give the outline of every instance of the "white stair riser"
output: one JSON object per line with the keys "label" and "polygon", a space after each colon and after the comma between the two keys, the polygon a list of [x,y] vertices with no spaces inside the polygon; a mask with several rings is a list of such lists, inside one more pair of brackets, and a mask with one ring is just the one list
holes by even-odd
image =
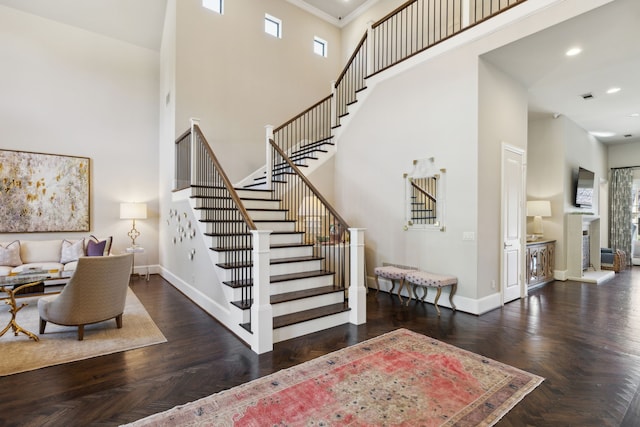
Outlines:
{"label": "white stair riser", "polygon": [[254,191],[243,189],[236,189],[236,191],[238,195],[241,199],[245,198],[260,199],[270,200],[271,198],[272,193],[269,191]]}
{"label": "white stair riser", "polygon": [[241,200],[246,209],[280,209],[280,202],[276,200],[277,201],[269,200],[256,200],[250,199],[252,200]]}
{"label": "white stair riser", "polygon": [[[270,254],[271,259],[309,256],[313,255],[313,247],[309,246],[304,246],[300,247],[272,248]],[[235,261],[235,260],[250,259],[250,251],[232,251],[214,251],[218,256],[217,263],[223,263]]]}
{"label": "white stair riser", "polygon": [[265,211],[261,210],[249,210],[248,212],[251,219],[255,221],[258,220],[265,220],[280,221],[286,219],[286,211],[277,211],[269,210]]}
{"label": "white stair riser", "polygon": [[294,313],[301,311],[308,310],[324,306],[343,302],[344,298],[344,294],[341,292],[334,292],[334,293],[305,298],[293,301],[283,302],[285,303],[272,304],[273,316],[279,316]]}
{"label": "white stair riser", "polygon": [[291,280],[280,282],[271,283],[270,288],[270,293],[271,295],[302,290],[317,288],[318,287],[329,286],[333,284],[333,275],[325,275],[316,277],[301,279]]}
{"label": "white stair riser", "polygon": [[295,231],[295,222],[273,222],[267,221],[269,222],[256,222],[255,224],[257,229],[260,230],[283,231]]}
{"label": "white stair riser", "polygon": [[313,246],[300,246],[298,247],[270,248],[270,259],[287,258],[294,257],[313,256]]}
{"label": "white stair riser", "polygon": [[296,324],[280,328],[274,329],[273,338],[274,343],[294,338],[315,332],[341,325],[349,322],[349,312],[347,311],[336,314],[315,319],[309,321]]}
{"label": "white stair riser", "polygon": [[270,269],[270,275],[276,275],[289,274],[305,272],[314,271],[320,270],[321,266],[321,261],[315,261],[294,262],[279,264],[271,264]]}
{"label": "white stair riser", "polygon": [[272,233],[270,236],[270,244],[293,244],[302,243],[304,235],[299,233],[283,234],[276,234]]}

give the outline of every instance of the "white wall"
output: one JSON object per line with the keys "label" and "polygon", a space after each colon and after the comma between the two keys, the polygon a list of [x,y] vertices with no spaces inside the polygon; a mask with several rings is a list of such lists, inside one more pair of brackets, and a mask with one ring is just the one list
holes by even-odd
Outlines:
{"label": "white wall", "polygon": [[[538,118],[529,122],[528,135],[527,200],[550,200],[552,217],[542,218],[545,239],[556,240],[556,250],[555,269],[560,270],[565,270],[564,243],[565,191],[566,184],[564,139],[564,116],[554,120],[551,116],[544,118]],[[532,218],[527,218],[527,233],[532,235]]]}
{"label": "white wall", "polygon": [[623,167],[640,166],[640,142],[633,143],[626,143],[607,145],[608,158],[608,168],[614,168]]}
{"label": "white wall", "polygon": [[[601,179],[606,180],[608,175],[607,163],[608,159],[606,146],[563,115],[555,119],[550,117],[532,121],[530,125],[529,140],[529,153],[527,195],[531,200],[547,199],[551,201],[552,217],[543,219],[545,238],[556,239],[556,272],[566,271],[566,253],[565,237],[566,212],[588,212],[599,216],[606,223],[608,213],[599,211],[599,183]],[[592,208],[578,208],[574,206],[575,188],[575,177],[579,166],[595,172],[595,196]],[[600,243],[606,244],[606,240]]]}
{"label": "white wall", "polygon": [[143,201],[148,203],[149,219],[137,221],[136,226],[142,234],[137,242],[147,248],[146,263],[157,264],[158,165],[158,53],[80,29],[0,6],[0,56],[2,60],[0,86],[0,125],[3,149],[89,157],[91,170],[91,233],[43,233],[0,235],[0,241],[22,238],[40,240],[64,237],[79,238],[91,234],[114,237],[114,252],[120,252],[131,243],[127,234],[132,222],[119,219],[119,202]]}
{"label": "white wall", "polygon": [[[184,0],[177,2],[176,113],[175,119],[177,134],[188,128],[189,117],[202,118],[201,126],[232,182],[237,182],[264,164],[264,126],[268,124],[278,126],[330,94],[330,82],[338,77],[341,63],[339,29],[287,2],[276,0],[237,0],[225,2],[224,14],[220,15],[203,8],[200,0]],[[283,37],[279,39],[264,33],[264,20],[265,12],[283,21]],[[324,58],[312,52],[314,35],[328,41],[328,57]]]}
{"label": "white wall", "polygon": [[[477,232],[476,205],[477,201],[476,178],[478,169],[477,160],[477,106],[478,78],[477,59],[465,52],[456,51],[441,56],[377,85],[341,137],[335,162],[336,176],[336,193],[338,208],[350,225],[366,229],[366,254],[369,273],[384,262],[414,266],[438,273],[455,274],[459,279],[458,295],[476,298],[477,242],[462,241],[462,232],[467,231]],[[405,223],[404,211],[405,181],[402,175],[413,169],[413,160],[434,157],[437,168],[446,168],[446,231],[402,230]],[[442,75],[447,75],[447,85],[442,84]]]}
{"label": "white wall", "polygon": [[528,95],[524,86],[488,62],[480,60],[479,70],[478,153],[479,168],[478,185],[478,224],[477,228],[478,252],[477,298],[486,297],[499,290],[501,281],[500,262],[502,250],[501,206],[502,200],[501,183],[503,143],[527,152],[527,125]]}

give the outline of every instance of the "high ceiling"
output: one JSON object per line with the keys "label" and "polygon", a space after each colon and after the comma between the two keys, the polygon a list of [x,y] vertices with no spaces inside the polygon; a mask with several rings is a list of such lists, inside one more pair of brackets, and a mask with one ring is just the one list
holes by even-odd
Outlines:
{"label": "high ceiling", "polygon": [[[640,141],[640,117],[634,115],[640,114],[640,19],[640,0],[616,0],[611,3],[508,45],[483,56],[488,60],[520,81],[529,91],[529,105],[530,117],[548,117],[559,114],[567,117],[589,132],[614,132],[614,136],[597,138],[605,143],[633,142]],[[582,53],[572,57],[565,56],[565,52],[572,47],[581,47]],[[608,89],[621,88],[617,93],[607,94]],[[590,93],[593,97],[586,100],[581,96]]]}
{"label": "high ceiling", "polygon": [[[530,117],[564,115],[588,131],[612,131],[616,136],[598,138],[605,143],[640,141],[640,117],[631,116],[640,112],[640,36],[640,0],[614,0],[612,3],[487,54],[483,57],[522,83],[530,92]],[[0,4],[155,50],[159,50],[166,4],[166,0],[0,0]],[[310,11],[314,10],[335,23],[340,18],[344,19],[374,4],[379,0],[287,0]],[[572,46],[580,46],[583,50],[581,54],[570,58],[563,54]],[[614,94],[605,93],[611,87],[620,87],[620,91]],[[585,101],[581,95],[592,93],[594,97]]]}

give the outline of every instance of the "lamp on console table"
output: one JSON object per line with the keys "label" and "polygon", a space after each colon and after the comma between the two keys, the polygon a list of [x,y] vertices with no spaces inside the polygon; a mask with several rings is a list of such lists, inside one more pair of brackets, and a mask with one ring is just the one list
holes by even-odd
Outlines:
{"label": "lamp on console table", "polygon": [[132,247],[134,248],[137,246],[135,242],[136,238],[140,237],[140,232],[136,228],[135,223],[136,219],[147,219],[147,207],[146,203],[120,203],[120,219],[132,219],[132,228],[128,234],[132,241]]}
{"label": "lamp on console table", "polygon": [[533,233],[538,237],[542,237],[543,231],[542,217],[551,217],[551,212],[550,201],[546,200],[541,200],[537,201],[527,201],[527,217],[534,217],[533,224]]}

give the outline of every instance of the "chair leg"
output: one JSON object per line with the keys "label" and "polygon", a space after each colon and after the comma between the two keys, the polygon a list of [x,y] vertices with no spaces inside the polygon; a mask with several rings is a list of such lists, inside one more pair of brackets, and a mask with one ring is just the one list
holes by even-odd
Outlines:
{"label": "chair leg", "polygon": [[79,325],[78,328],[78,340],[81,341],[83,340],[84,332],[84,325]]}
{"label": "chair leg", "polygon": [[122,313],[115,317],[117,327],[118,329],[122,328]]}
{"label": "chair leg", "polygon": [[47,321],[41,318],[40,319],[40,323],[39,332],[40,334],[44,334]]}
{"label": "chair leg", "polygon": [[379,288],[380,290],[379,285],[378,277],[376,274],[375,278],[376,290],[376,296],[379,292]]}

